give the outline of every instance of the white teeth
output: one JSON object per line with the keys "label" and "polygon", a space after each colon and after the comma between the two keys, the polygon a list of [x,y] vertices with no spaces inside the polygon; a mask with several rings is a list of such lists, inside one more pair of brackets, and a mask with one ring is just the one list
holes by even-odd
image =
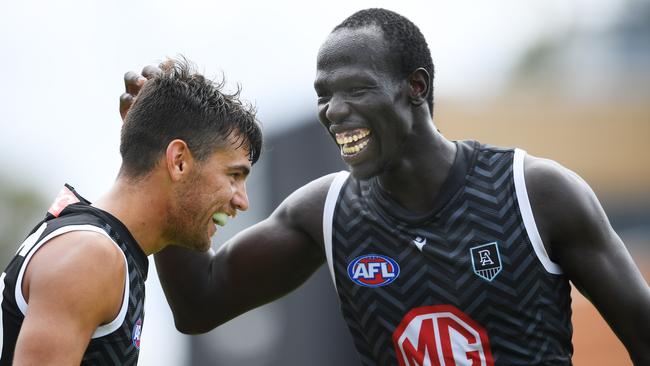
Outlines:
{"label": "white teeth", "polygon": [[342,152],[347,155],[355,154],[362,150],[363,149],[368,145],[368,141],[366,140],[367,141],[363,141],[357,145],[350,147],[342,146]]}
{"label": "white teeth", "polygon": [[339,145],[342,145],[360,140],[369,135],[370,134],[370,130],[363,128],[364,129],[360,129],[354,130],[357,132],[353,135],[348,135],[348,133],[340,133],[336,134],[336,140]]}

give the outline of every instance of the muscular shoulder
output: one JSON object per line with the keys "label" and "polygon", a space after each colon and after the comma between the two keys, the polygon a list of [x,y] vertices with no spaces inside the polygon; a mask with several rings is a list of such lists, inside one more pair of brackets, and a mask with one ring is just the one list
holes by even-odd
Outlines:
{"label": "muscular shoulder", "polygon": [[87,231],[73,231],[56,237],[52,239],[35,253],[27,267],[23,284],[23,291],[30,307],[36,302],[56,303],[80,310],[95,310],[102,319],[110,319],[115,309],[115,305],[119,305],[122,294],[126,269],[123,253],[108,237],[99,233]]}
{"label": "muscular shoulder", "polygon": [[337,173],[333,173],[319,178],[308,183],[292,193],[282,204],[283,207],[288,214],[301,216],[306,210],[322,211],[327,195],[329,189]]}
{"label": "muscular shoulder", "polygon": [[322,241],[322,224],[323,210],[329,189],[337,173],[333,173],[314,180],[295,191],[283,201],[274,214],[280,217],[289,224],[304,231],[317,241]]}
{"label": "muscular shoulder", "polygon": [[537,225],[545,245],[551,252],[552,257],[558,246],[574,242],[577,236],[582,236],[582,241],[597,230],[599,226],[608,227],[607,219],[598,200],[590,187],[582,178],[572,171],[553,161],[532,156],[527,156],[525,161],[524,168],[527,190]]}
{"label": "muscular shoulder", "polygon": [[[93,272],[99,275],[117,271],[124,267],[124,263],[121,250],[106,236],[96,232],[88,231],[73,231],[58,236],[52,239],[35,253],[30,263],[31,267],[40,272],[46,272],[57,273],[62,270],[75,272],[80,270]],[[42,262],[48,264],[42,268],[38,265]]]}

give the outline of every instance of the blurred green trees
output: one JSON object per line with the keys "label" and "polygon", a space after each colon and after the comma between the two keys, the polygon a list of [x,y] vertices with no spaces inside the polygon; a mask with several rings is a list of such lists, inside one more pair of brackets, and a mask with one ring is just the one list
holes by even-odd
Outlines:
{"label": "blurred green trees", "polygon": [[15,252],[19,245],[24,239],[33,226],[44,217],[47,207],[46,201],[38,191],[34,187],[25,186],[9,180],[5,177],[0,177],[0,267],[4,268]]}

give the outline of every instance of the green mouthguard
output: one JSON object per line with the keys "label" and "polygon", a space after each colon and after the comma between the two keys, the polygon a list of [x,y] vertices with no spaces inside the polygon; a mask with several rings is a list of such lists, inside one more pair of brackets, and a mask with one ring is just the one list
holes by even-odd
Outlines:
{"label": "green mouthguard", "polygon": [[212,217],[216,224],[220,226],[223,226],[227,223],[228,219],[228,215],[225,213],[220,212],[218,213],[214,213]]}

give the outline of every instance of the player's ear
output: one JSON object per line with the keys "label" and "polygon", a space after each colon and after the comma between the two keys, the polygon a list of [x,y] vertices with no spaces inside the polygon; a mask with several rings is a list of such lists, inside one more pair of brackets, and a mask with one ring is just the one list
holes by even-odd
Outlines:
{"label": "player's ear", "polygon": [[427,101],[427,96],[429,92],[430,84],[430,77],[428,72],[423,68],[417,68],[414,72],[410,74],[408,78],[409,88],[409,95],[412,104],[419,106]]}
{"label": "player's ear", "polygon": [[185,141],[179,139],[175,139],[168,144],[165,155],[165,161],[167,170],[172,181],[179,181],[188,176],[190,171],[194,167],[195,162],[190,150]]}

